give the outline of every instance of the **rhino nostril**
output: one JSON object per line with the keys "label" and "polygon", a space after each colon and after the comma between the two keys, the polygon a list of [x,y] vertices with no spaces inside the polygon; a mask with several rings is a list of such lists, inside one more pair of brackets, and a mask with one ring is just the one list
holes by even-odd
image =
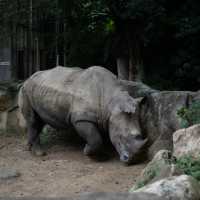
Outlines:
{"label": "rhino nostril", "polygon": [[121,156],[121,160],[126,162],[127,161],[129,160],[129,156],[125,154]]}

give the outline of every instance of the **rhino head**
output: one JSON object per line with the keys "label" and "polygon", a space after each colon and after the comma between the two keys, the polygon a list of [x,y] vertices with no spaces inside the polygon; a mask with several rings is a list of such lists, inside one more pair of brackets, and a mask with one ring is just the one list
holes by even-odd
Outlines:
{"label": "rhino head", "polygon": [[116,95],[112,103],[112,108],[111,115],[109,121],[109,133],[111,141],[115,148],[119,154],[120,158],[121,161],[127,164],[136,163],[139,158],[140,154],[142,151],[147,141],[143,136],[141,132],[139,121],[139,114],[138,110],[139,108],[139,104],[142,99],[141,98],[137,99],[133,99],[127,92],[121,92],[120,94]]}

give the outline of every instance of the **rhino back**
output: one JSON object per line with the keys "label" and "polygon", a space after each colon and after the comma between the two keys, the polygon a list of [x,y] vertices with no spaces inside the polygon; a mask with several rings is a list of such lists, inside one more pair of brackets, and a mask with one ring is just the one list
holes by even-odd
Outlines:
{"label": "rhino back", "polygon": [[101,67],[94,66],[96,67],[91,67],[85,70],[79,68],[73,69],[74,68],[57,67],[53,69],[39,72],[35,73],[32,77],[25,82],[24,86],[29,98],[32,107],[45,121],[51,125],[55,126],[55,122],[59,126],[65,125],[69,115],[80,113],[83,117],[96,118],[92,121],[100,120],[107,115],[105,108],[108,103],[112,97],[115,90],[119,88],[119,85],[116,76],[109,71]]}
{"label": "rhino back", "polygon": [[75,121],[84,120],[90,121],[97,124],[97,126],[103,130],[107,131],[109,118],[111,113],[110,110],[109,105],[112,99],[121,87],[115,75],[110,72],[104,68],[97,66],[93,66],[83,71],[77,80],[73,83],[77,86],[75,86],[73,104],[71,109],[72,115],[76,117],[74,117]]}
{"label": "rhino back", "polygon": [[71,87],[73,84],[74,77],[78,76],[82,70],[80,69],[66,69],[62,67],[57,67],[50,70],[42,71],[38,72],[33,75],[25,82],[24,87],[26,93],[28,97],[30,103],[34,111],[36,111],[39,116],[47,123],[53,126],[60,127],[66,126],[66,117],[68,116],[72,99],[73,99],[73,95]]}
{"label": "rhino back", "polygon": [[85,99],[85,103],[87,103],[99,109],[104,109],[102,106],[108,103],[111,98],[112,98],[114,91],[119,90],[120,86],[116,77],[116,76],[109,71],[104,68],[98,66],[94,66],[82,71],[84,72],[80,75],[78,79],[76,79],[74,83],[76,90],[74,90],[74,94],[76,98],[77,101],[83,98]]}

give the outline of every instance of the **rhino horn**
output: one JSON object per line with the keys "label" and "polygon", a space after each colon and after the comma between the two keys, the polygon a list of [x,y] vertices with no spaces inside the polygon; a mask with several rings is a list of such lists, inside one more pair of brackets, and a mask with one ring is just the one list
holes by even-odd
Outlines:
{"label": "rhino horn", "polygon": [[137,140],[136,144],[134,145],[136,145],[138,149],[142,148],[147,144],[148,140],[148,138],[144,138],[146,139]]}

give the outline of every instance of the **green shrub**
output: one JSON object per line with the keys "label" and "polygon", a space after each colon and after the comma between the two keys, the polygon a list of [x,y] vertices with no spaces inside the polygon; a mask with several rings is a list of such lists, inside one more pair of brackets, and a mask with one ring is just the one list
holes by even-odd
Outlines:
{"label": "green shrub", "polygon": [[145,171],[143,179],[137,182],[135,187],[134,190],[138,189],[146,185],[147,184],[157,176],[158,176],[160,172],[160,168],[159,163],[155,163],[153,164]]}
{"label": "green shrub", "polygon": [[47,128],[45,127],[44,127],[40,135],[40,137],[41,143],[47,145],[45,144],[49,144],[52,138],[50,137],[52,137],[50,133],[49,133]]}
{"label": "green shrub", "polygon": [[193,102],[189,107],[189,108],[182,107],[184,108],[182,108],[177,111],[177,115],[180,117],[181,121],[181,126],[182,128],[186,128],[190,126],[195,124],[199,124],[200,122],[200,101],[195,101],[197,102]]}
{"label": "green shrub", "polygon": [[175,163],[179,169],[183,170],[184,173],[193,177],[199,181],[200,181],[200,157],[197,159],[195,159],[190,156],[183,156],[185,157],[178,158],[175,162]]}

